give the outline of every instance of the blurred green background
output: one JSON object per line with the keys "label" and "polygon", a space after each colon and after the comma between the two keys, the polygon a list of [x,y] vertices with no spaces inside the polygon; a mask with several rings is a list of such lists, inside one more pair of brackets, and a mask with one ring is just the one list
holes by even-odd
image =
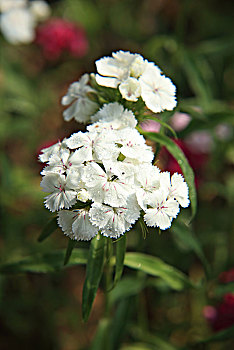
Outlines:
{"label": "blurred green background", "polygon": [[[222,350],[234,348],[234,341],[228,334],[219,341],[199,342],[214,334],[202,312],[206,305],[219,305],[224,294],[234,290],[233,284],[220,284],[219,274],[234,267],[234,234],[233,229],[234,175],[233,171],[234,159],[233,129],[234,115],[234,27],[233,23],[234,1],[200,0],[195,1],[183,0],[63,0],[50,2],[53,17],[60,17],[76,23],[85,29],[89,46],[87,54],[80,59],[66,53],[54,61],[49,61],[44,58],[40,49],[35,43],[24,45],[11,45],[1,35],[0,40],[1,65],[0,70],[0,141],[1,145],[0,224],[1,228],[0,245],[1,264],[17,261],[26,256],[49,252],[67,246],[67,239],[59,229],[44,242],[38,244],[37,239],[52,214],[43,207],[44,193],[40,190],[41,167],[37,160],[39,150],[83,127],[74,121],[69,123],[64,122],[60,102],[70,83],[76,80],[85,72],[95,72],[95,60],[120,49],[140,53],[150,61],[154,61],[177,86],[178,105],[176,112],[190,114],[191,122],[184,130],[178,131],[179,140],[188,140],[193,133],[202,131],[209,141],[209,146],[202,150],[198,149],[189,156],[198,178],[198,212],[187,235],[193,234],[198,244],[197,250],[173,228],[159,235],[156,231],[151,231],[145,240],[136,229],[128,233],[128,250],[141,251],[159,257],[188,274],[191,280],[202,285],[199,289],[176,292],[168,289],[165,285],[151,281],[144,274],[125,269],[123,279],[118,288],[123,292],[113,308],[112,344],[105,349],[145,350],[150,349],[197,349]],[[104,302],[103,290],[99,290],[89,322],[85,325],[81,320],[81,301],[85,267],[75,267],[48,274],[0,274],[0,350],[22,349],[67,350],[103,349],[100,329],[106,325],[103,318]],[[204,262],[209,264],[209,274],[205,275]],[[200,248],[204,251],[206,259],[198,252]],[[162,166],[166,166],[168,160],[162,159]],[[186,216],[189,209],[180,214]],[[78,245],[88,247],[87,242]],[[95,336],[98,325],[100,332]],[[129,293],[129,285],[134,287]],[[234,325],[234,306],[232,316]]]}

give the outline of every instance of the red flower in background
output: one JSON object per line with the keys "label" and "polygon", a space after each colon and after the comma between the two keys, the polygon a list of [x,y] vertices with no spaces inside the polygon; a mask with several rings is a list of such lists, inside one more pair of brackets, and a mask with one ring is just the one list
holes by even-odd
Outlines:
{"label": "red flower in background", "polygon": [[[219,331],[226,328],[231,327],[234,323],[234,293],[228,293],[226,294],[225,294],[222,301],[217,307],[211,306],[205,306],[203,310],[203,314],[213,329],[215,331]],[[221,283],[227,283],[234,282],[234,268],[233,268],[228,271],[225,271],[220,274],[219,279]]]}
{"label": "red flower in background", "polygon": [[58,59],[63,52],[67,52],[76,57],[83,57],[87,53],[88,47],[88,43],[86,35],[84,29],[80,27],[75,24],[63,19],[57,18],[53,18],[48,21],[37,28],[36,33],[36,37],[35,42],[42,48],[44,56],[49,60],[54,60]]}
{"label": "red flower in background", "polygon": [[[200,150],[194,147],[187,142],[183,140],[173,140],[181,149],[185,155],[190,165],[193,169],[195,174],[195,183],[197,187],[198,187],[202,180],[202,173],[203,169],[209,158],[209,152],[203,152]],[[165,147],[163,147],[160,153],[160,157],[165,165],[164,166],[164,170],[169,170],[172,174],[176,172],[182,174],[184,174],[183,173],[176,159],[167,151]]]}

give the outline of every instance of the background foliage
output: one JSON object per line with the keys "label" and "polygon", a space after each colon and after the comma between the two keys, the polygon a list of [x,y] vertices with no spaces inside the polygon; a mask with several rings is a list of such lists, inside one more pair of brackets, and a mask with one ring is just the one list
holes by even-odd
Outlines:
{"label": "background foliage", "polygon": [[[89,52],[85,57],[78,59],[66,54],[56,61],[46,61],[35,44],[15,46],[8,43],[1,37],[0,99],[1,113],[0,121],[1,205],[1,227],[0,248],[1,252],[0,283],[0,349],[96,350],[199,349],[231,349],[234,344],[232,336],[233,329],[226,328],[220,333],[214,333],[202,313],[206,305],[219,305],[225,292],[234,292],[232,283],[221,284],[218,277],[221,273],[234,267],[233,203],[234,187],[233,165],[234,161],[233,127],[234,81],[233,41],[234,37],[233,17],[234,3],[230,1],[148,0],[143,1],[91,0],[64,0],[51,2],[53,16],[62,17],[80,24],[86,29],[89,43]],[[189,227],[175,222],[171,229],[160,234],[152,229],[144,239],[138,226],[127,235],[127,250],[140,256],[127,255],[122,279],[108,295],[108,302],[104,293],[105,281],[101,281],[88,324],[82,323],[82,288],[85,276],[85,265],[72,266],[84,262],[76,260],[76,248],[73,252],[67,268],[62,268],[68,240],[59,229],[45,241],[37,243],[38,237],[52,215],[42,206],[44,194],[40,190],[40,166],[36,160],[40,149],[69,135],[79,127],[75,122],[63,122],[60,100],[70,83],[79,78],[82,73],[95,71],[94,60],[120,49],[141,53],[146,58],[157,63],[166,75],[171,77],[178,90],[178,112],[188,113],[192,118],[191,123],[183,130],[176,133],[180,141],[189,138],[193,132],[202,131],[209,135],[210,147],[199,155],[192,155],[190,161],[198,178],[198,212]],[[181,271],[169,281],[163,265],[160,278],[156,277],[150,268],[152,262],[144,261],[144,253],[160,259]],[[137,268],[135,261],[145,262],[146,270]],[[180,215],[185,219],[189,218],[190,212],[188,208]],[[171,115],[164,113],[161,121],[168,122]],[[88,243],[78,243],[78,249],[88,248]],[[195,287],[189,288],[181,276],[185,277]],[[161,158],[161,167],[166,167],[166,158]],[[13,264],[28,256],[32,257],[19,264]],[[196,160],[205,159],[202,166]],[[111,319],[104,316],[111,312]]]}

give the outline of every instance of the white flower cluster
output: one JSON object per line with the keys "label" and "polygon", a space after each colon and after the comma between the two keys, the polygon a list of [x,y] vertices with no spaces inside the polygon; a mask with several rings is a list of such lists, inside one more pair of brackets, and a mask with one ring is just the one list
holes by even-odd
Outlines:
{"label": "white flower cluster", "polygon": [[156,113],[166,110],[173,110],[176,105],[176,101],[175,94],[176,90],[174,85],[169,78],[161,74],[161,70],[153,62],[149,62],[140,55],[122,51],[115,52],[117,53],[112,53],[112,57],[105,57],[95,62],[99,74],[96,75],[96,80],[99,85],[114,88],[118,87],[121,94],[124,99],[136,102],[140,96],[150,110]]}
{"label": "white flower cluster", "polygon": [[40,0],[29,1],[25,0],[0,0],[0,29],[6,40],[12,44],[25,44],[29,43],[33,41],[35,36],[35,29],[37,22],[46,19],[50,14],[50,8],[46,1]]}
{"label": "white flower cluster", "polygon": [[[120,104],[116,102],[106,104],[95,114],[91,118],[92,124],[87,127],[87,132],[78,132],[73,134],[67,139],[43,150],[39,157],[41,161],[47,163],[42,172],[43,178],[40,185],[49,195],[45,197],[45,206],[53,212],[58,211],[58,223],[66,235],[75,240],[89,240],[99,232],[105,236],[116,238],[128,231],[139,218],[142,212],[145,221],[148,226],[158,227],[164,230],[170,227],[172,221],[177,215],[179,211],[179,205],[186,208],[189,204],[188,193],[188,187],[181,175],[175,173],[171,178],[169,172],[161,172],[157,167],[152,165],[154,155],[150,147],[146,145],[145,140],[135,128],[137,121],[132,111],[126,109]],[[72,102],[76,105],[74,98],[69,97],[73,90],[72,86],[63,102]],[[82,107],[77,106],[73,110],[80,109],[82,115]]]}

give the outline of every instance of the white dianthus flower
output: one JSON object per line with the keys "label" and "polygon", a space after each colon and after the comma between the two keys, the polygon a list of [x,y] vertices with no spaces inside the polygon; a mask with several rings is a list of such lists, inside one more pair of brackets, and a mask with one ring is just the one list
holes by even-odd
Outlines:
{"label": "white dianthus flower", "polygon": [[130,101],[136,102],[141,95],[141,86],[139,82],[136,78],[132,77],[128,77],[125,81],[120,84],[119,89],[120,92],[123,98]]}
{"label": "white dianthus flower", "polygon": [[140,216],[140,208],[135,198],[135,195],[131,195],[128,199],[126,206],[120,207],[113,207],[99,203],[93,203],[89,213],[91,222],[100,229],[103,235],[109,237],[116,238],[128,231]]}
{"label": "white dianthus flower", "polygon": [[172,220],[176,217],[179,212],[179,203],[172,198],[167,199],[168,193],[160,189],[151,194],[147,199],[147,203],[150,207],[145,210],[144,220],[148,226],[158,227],[163,230],[170,228]]}
{"label": "white dianthus flower", "polygon": [[135,182],[138,187],[136,191],[136,194],[138,202],[142,209],[146,209],[147,208],[146,203],[149,195],[156,190],[158,190],[160,186],[160,169],[155,166],[154,165],[145,163],[147,164],[142,164],[137,167],[137,171],[135,175],[136,180]]}
{"label": "white dianthus flower", "polygon": [[126,157],[125,161],[127,161],[135,163],[151,162],[153,159],[154,155],[151,147],[146,145],[144,137],[135,129],[130,128],[126,128],[124,129],[119,131],[117,135],[116,141],[120,146],[120,153]]}
{"label": "white dianthus flower", "polygon": [[63,210],[58,213],[58,224],[61,228],[63,230],[64,234],[70,237],[71,239],[76,240],[82,240],[86,241],[91,239],[98,234],[98,230],[96,227],[91,224],[89,217],[89,210],[85,208],[83,209],[73,210],[71,211],[67,210]]}
{"label": "white dianthus flower", "polygon": [[91,115],[96,112],[98,108],[98,104],[90,99],[88,95],[90,93],[96,93],[96,91],[88,85],[89,79],[89,74],[84,74],[80,79],[80,80],[71,84],[66,95],[61,100],[62,105],[67,105],[71,104],[63,113],[65,121],[70,121],[73,117],[76,121],[81,123],[85,123],[89,122]]}
{"label": "white dianthus flower", "polygon": [[[113,103],[105,104],[96,114],[91,117],[91,121],[94,122],[99,121],[99,128],[106,125],[107,124],[109,125],[109,129],[114,129],[116,130],[126,128],[126,127],[135,128],[137,124],[137,121],[132,111],[126,109],[120,104],[116,102]],[[98,124],[95,124],[88,127],[88,130],[93,130],[98,129],[96,125]]]}
{"label": "white dianthus flower", "polygon": [[97,163],[93,162],[87,165],[84,169],[84,173],[81,179],[84,181],[86,189],[87,189],[93,201],[107,204],[113,206],[122,206],[126,205],[127,198],[133,191],[130,184],[125,182],[125,175],[120,173],[119,170],[109,164],[105,166],[105,172]]}
{"label": "white dianthus flower", "polygon": [[116,160],[119,154],[119,150],[115,142],[115,132],[111,130],[111,132],[105,130],[101,133],[89,132],[84,133],[80,132],[74,134],[67,140],[66,145],[71,149],[77,149],[74,155],[76,157],[76,161],[85,162],[94,160],[95,161],[101,161],[105,159],[109,159]]}
{"label": "white dianthus flower", "polygon": [[44,163],[48,162],[51,156],[58,155],[62,156],[63,152],[66,152],[67,148],[66,144],[66,140],[65,138],[62,142],[60,141],[53,145],[49,147],[47,147],[41,150],[42,153],[39,156],[39,160],[43,163]]}
{"label": "white dianthus flower", "polygon": [[149,66],[142,75],[139,80],[141,87],[141,96],[145,103],[147,107],[151,110],[156,113],[162,112],[164,110],[173,110],[176,105],[176,99],[175,95],[176,89],[174,85],[169,78],[161,74],[159,69],[155,66]]}
{"label": "white dianthus flower", "polygon": [[[67,178],[63,175],[58,174],[54,173],[49,173],[43,177],[41,182],[41,186],[44,192],[51,193],[45,197],[45,207],[54,212],[64,208],[68,209],[69,208],[76,203],[77,190],[76,189],[75,179],[68,176]],[[79,183],[77,180],[77,188]]]}
{"label": "white dianthus flower", "polygon": [[188,196],[189,192],[187,183],[185,182],[183,177],[181,174],[175,173],[172,176],[170,180],[170,173],[168,172],[162,172],[160,175],[160,181],[161,187],[167,190],[168,192],[168,198],[173,198],[178,201],[181,206],[185,208],[188,207],[188,206],[190,202]]}
{"label": "white dianthus flower", "polygon": [[142,57],[138,54],[133,54],[129,52],[120,51],[111,54],[114,57],[105,57],[100,59],[95,62],[96,64],[97,70],[99,74],[96,74],[96,80],[98,84],[107,87],[116,88],[124,82],[130,77],[137,78],[142,71],[144,71],[144,61]]}

